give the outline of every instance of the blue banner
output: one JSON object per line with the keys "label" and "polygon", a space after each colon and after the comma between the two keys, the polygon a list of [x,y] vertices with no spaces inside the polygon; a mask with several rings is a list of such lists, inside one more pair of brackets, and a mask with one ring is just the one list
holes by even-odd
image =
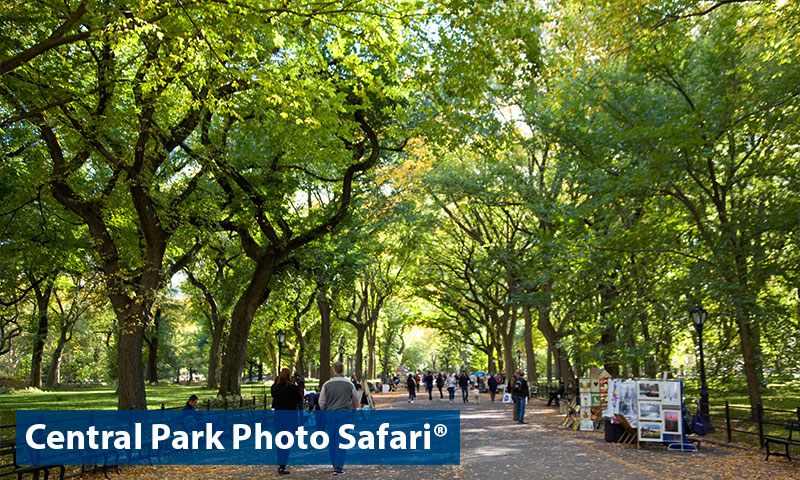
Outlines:
{"label": "blue banner", "polygon": [[306,465],[342,464],[355,465],[456,465],[460,463],[460,413],[456,411],[419,410],[295,411],[42,411],[18,410],[17,415],[17,463],[21,465],[63,464],[68,465],[100,464],[113,465],[272,465],[283,464]]}

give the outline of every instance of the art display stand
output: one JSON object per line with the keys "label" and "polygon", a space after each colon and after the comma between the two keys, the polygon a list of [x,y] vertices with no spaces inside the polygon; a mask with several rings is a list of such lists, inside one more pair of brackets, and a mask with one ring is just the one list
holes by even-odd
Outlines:
{"label": "art display stand", "polygon": [[[681,441],[679,442],[670,443],[668,446],[668,450],[672,451],[691,452],[697,452],[698,450],[696,446],[687,442],[685,428],[680,429],[682,430],[681,437]],[[683,386],[684,388],[683,380],[681,380],[681,414],[683,411],[684,406],[683,397]],[[683,420],[681,415],[681,423],[682,427],[683,427]]]}
{"label": "art display stand", "polygon": [[610,375],[597,367],[592,367],[590,377],[579,379],[580,431],[593,431],[598,430],[601,424],[603,415],[602,411],[607,406],[608,390]]}
{"label": "art display stand", "polygon": [[687,443],[683,422],[683,380],[646,380],[613,380],[609,383],[607,398],[608,406],[604,415],[613,422],[619,422],[620,416],[636,431],[637,445],[649,443],[666,443],[671,451],[696,451],[696,446]]}

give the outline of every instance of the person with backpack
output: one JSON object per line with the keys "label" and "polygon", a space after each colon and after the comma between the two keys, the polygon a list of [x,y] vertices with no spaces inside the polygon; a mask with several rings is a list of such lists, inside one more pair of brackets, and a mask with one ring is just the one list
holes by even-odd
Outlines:
{"label": "person with backpack", "polygon": [[521,370],[517,369],[514,375],[508,384],[508,388],[511,394],[514,405],[515,419],[522,424],[526,423],[524,420],[525,408],[529,394],[529,389],[527,381],[523,378]]}
{"label": "person with backpack", "polygon": [[436,376],[435,383],[437,388],[440,393],[440,399],[443,399],[443,394],[442,389],[444,385],[445,381],[444,376],[440,373],[438,373],[437,378]]}

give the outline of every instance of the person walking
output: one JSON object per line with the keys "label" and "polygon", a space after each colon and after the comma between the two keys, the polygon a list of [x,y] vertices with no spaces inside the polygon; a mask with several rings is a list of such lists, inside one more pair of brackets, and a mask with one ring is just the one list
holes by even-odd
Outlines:
{"label": "person walking", "polygon": [[521,370],[517,369],[514,376],[510,381],[508,385],[508,388],[511,393],[514,405],[515,419],[522,424],[526,423],[524,420],[525,408],[529,394],[529,389],[527,381],[523,378]]}
{"label": "person walking", "polygon": [[462,399],[463,403],[468,403],[469,385],[470,381],[468,375],[463,370],[458,380],[458,384],[461,389],[462,393]]}
{"label": "person walking", "polygon": [[456,373],[452,373],[447,376],[446,383],[446,387],[448,391],[449,397],[449,403],[453,404],[457,382],[455,374]]}
{"label": "person walking", "polygon": [[434,378],[431,372],[429,370],[426,375],[424,377],[425,389],[429,396],[429,401],[432,401],[432,394],[433,388]]}
{"label": "person walking", "polygon": [[[291,381],[289,368],[284,368],[280,371],[278,379],[271,387],[272,407],[275,411],[274,416],[274,428],[276,437],[281,432],[288,432],[294,435],[298,426],[298,417],[297,413],[298,407],[303,401],[303,396],[297,384]],[[277,449],[278,469],[278,473],[282,475],[291,473],[286,468],[290,451],[290,449]]]}
{"label": "person walking", "polygon": [[443,394],[442,389],[444,385],[445,381],[444,377],[443,377],[442,373],[439,373],[436,378],[435,382],[438,390],[440,394],[440,399],[443,399]]}
{"label": "person walking", "polygon": [[352,410],[357,410],[359,403],[359,396],[352,382],[344,376],[344,366],[342,362],[333,363],[334,376],[322,386],[319,399],[320,408],[326,411],[326,428],[330,442],[330,455],[334,475],[344,475],[344,468],[346,451],[338,447],[341,441],[339,434],[340,425],[352,422]]}
{"label": "person walking", "polygon": [[417,384],[412,374],[408,374],[407,387],[409,394],[408,403],[413,403],[416,398],[416,392]]}
{"label": "person walking", "polygon": [[498,381],[494,374],[491,374],[487,382],[491,400],[493,402],[495,401],[495,397],[497,392],[498,382]]}

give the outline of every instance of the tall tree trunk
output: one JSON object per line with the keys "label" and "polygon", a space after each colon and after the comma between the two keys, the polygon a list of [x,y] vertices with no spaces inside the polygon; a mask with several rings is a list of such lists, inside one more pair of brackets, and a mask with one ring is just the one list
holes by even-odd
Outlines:
{"label": "tall tree trunk", "polygon": [[212,339],[209,354],[207,389],[218,389],[221,375],[221,361],[220,350],[222,343],[222,339],[224,332],[225,321],[218,313],[215,320],[212,309]]}
{"label": "tall tree trunk", "polygon": [[[552,381],[552,367],[550,367],[551,360],[555,365],[556,375],[559,379],[566,382],[575,382],[575,380],[569,360],[557,347],[560,337],[550,321],[550,311],[549,304],[545,306],[540,306],[538,310],[539,315],[537,324],[538,328],[545,338],[548,344],[549,357],[548,360],[548,383]],[[552,354],[552,361],[550,355],[550,354]]]}
{"label": "tall tree trunk", "polygon": [[33,340],[33,347],[31,363],[31,377],[30,386],[37,388],[42,388],[42,363],[44,348],[48,332],[49,311],[49,306],[53,282],[49,279],[44,281],[43,289],[40,282],[32,281],[33,286],[36,298],[38,323],[37,327]]}
{"label": "tall tree trunk", "polygon": [[137,303],[128,304],[126,311],[117,315],[120,322],[119,327],[118,352],[118,410],[124,410],[134,409],[143,410],[147,409],[142,352],[145,327],[149,322],[150,306]]}
{"label": "tall tree trunk", "polygon": [[528,382],[532,385],[538,383],[538,378],[536,370],[536,361],[532,335],[533,330],[532,323],[532,315],[530,305],[525,304],[523,307],[524,323],[524,339],[527,359],[526,363],[527,377]]}
{"label": "tall tree trunk", "polygon": [[60,365],[64,348],[69,339],[69,323],[63,322],[60,331],[60,335],[55,348],[52,354],[51,360],[46,379],[46,384],[48,388],[54,388],[60,384]]}
{"label": "tall tree trunk", "polygon": [[744,361],[744,368],[751,408],[751,413],[754,419],[757,418],[756,405],[762,404],[761,387],[760,363],[756,352],[757,348],[754,339],[753,326],[749,321],[749,312],[744,305],[737,305],[737,324],[739,328],[739,333],[741,350]]}
{"label": "tall tree trunk", "polygon": [[611,278],[600,286],[601,298],[600,321],[602,327],[599,345],[602,353],[602,359],[605,370],[614,378],[619,378],[619,361],[617,355],[618,350],[616,329],[613,320],[609,318],[613,309],[613,302],[619,297],[619,293]]}
{"label": "tall tree trunk", "polygon": [[362,380],[364,379],[363,373],[364,373],[363,367],[364,367],[363,361],[364,353],[364,342],[367,328],[366,325],[360,324],[356,325],[357,337],[356,353],[355,364],[355,375],[357,379]]}
{"label": "tall tree trunk", "polygon": [[157,362],[159,343],[159,328],[161,316],[161,307],[157,307],[154,318],[152,334],[150,338],[144,338],[148,346],[148,358],[146,370],[146,377],[148,382],[152,384],[158,384],[158,371]]}
{"label": "tall tree trunk", "polygon": [[553,373],[553,350],[548,341],[547,354],[547,369],[546,373],[547,377],[547,383],[550,384],[552,383]]}
{"label": "tall tree trunk", "polygon": [[756,405],[762,404],[763,375],[761,359],[761,350],[759,334],[759,328],[757,323],[751,323],[752,307],[755,302],[756,294],[750,292],[752,288],[748,284],[749,273],[746,256],[740,252],[749,246],[740,244],[744,241],[737,237],[736,245],[739,247],[734,255],[735,276],[730,283],[737,286],[739,294],[735,295],[733,302],[739,334],[741,350],[744,363],[744,369],[751,406],[751,414],[753,418],[757,419]]}
{"label": "tall tree trunk", "polygon": [[265,301],[269,294],[269,282],[275,270],[277,258],[273,255],[264,255],[258,262],[248,285],[233,308],[230,330],[222,360],[221,375],[219,391],[220,396],[235,395],[240,395],[242,373],[245,361],[247,342],[254,315],[259,306]]}
{"label": "tall tree trunk", "polygon": [[514,374],[515,359],[513,357],[514,353],[513,351],[514,339],[516,328],[516,320],[515,316],[510,314],[511,312],[507,309],[502,312],[500,323],[496,323],[501,328],[498,328],[502,341],[503,349],[503,356],[505,367],[506,378],[511,379]]}
{"label": "tall tree trunk", "polygon": [[332,299],[328,298],[327,293],[328,288],[324,285],[318,285],[317,294],[317,304],[321,319],[320,330],[319,374],[319,381],[321,385],[331,378],[331,368],[332,364],[331,355],[331,323]]}

